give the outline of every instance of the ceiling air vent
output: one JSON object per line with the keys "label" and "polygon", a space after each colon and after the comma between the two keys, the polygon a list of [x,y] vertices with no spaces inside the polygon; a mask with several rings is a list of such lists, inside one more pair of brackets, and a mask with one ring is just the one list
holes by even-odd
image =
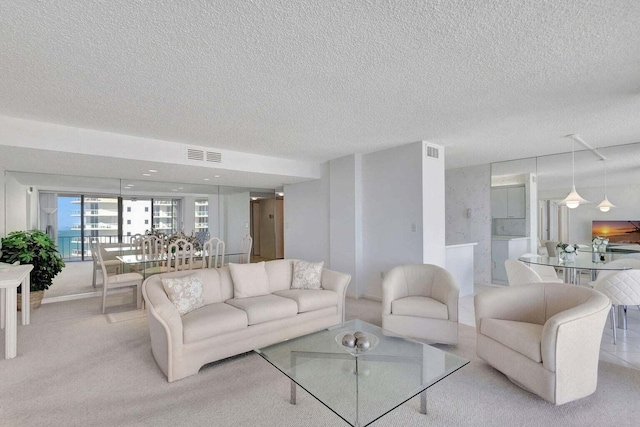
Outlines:
{"label": "ceiling air vent", "polygon": [[435,158],[438,159],[439,157],[439,151],[437,148],[430,146],[427,145],[426,148],[426,156],[431,158]]}
{"label": "ceiling air vent", "polygon": [[203,150],[188,148],[187,151],[187,159],[192,160],[200,161],[204,161],[204,157],[205,153],[204,150]]}
{"label": "ceiling air vent", "polygon": [[221,163],[222,161],[221,153],[217,152],[213,152],[207,151],[206,154],[206,161],[208,162]]}
{"label": "ceiling air vent", "polygon": [[220,152],[207,151],[203,149],[195,148],[187,148],[187,159],[193,161],[201,161],[215,163],[222,163],[222,156]]}

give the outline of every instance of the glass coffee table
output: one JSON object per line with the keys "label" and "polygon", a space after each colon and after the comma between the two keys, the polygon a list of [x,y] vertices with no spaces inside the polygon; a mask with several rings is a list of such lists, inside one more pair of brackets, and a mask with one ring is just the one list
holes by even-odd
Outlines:
{"label": "glass coffee table", "polygon": [[[296,404],[296,387],[300,386],[351,426],[365,426],[370,424],[417,395],[421,393],[421,413],[426,414],[426,389],[469,363],[467,360],[425,344],[398,336],[361,320],[351,320],[335,327],[256,350],[259,355],[291,379],[291,404]],[[339,343],[342,335],[357,331],[365,332],[375,346],[355,356]]]}

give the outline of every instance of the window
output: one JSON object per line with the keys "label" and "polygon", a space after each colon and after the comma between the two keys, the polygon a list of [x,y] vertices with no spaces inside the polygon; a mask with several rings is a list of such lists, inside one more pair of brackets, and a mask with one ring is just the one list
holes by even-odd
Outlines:
{"label": "window", "polygon": [[149,212],[149,207],[147,206],[145,206],[145,212]]}
{"label": "window", "polygon": [[201,199],[195,199],[195,225],[196,231],[203,232],[208,232],[208,222],[209,218],[208,205],[208,199],[205,198]]}
{"label": "window", "polygon": [[149,224],[149,220],[147,218],[145,221],[145,225],[148,225]]}
{"label": "window", "polygon": [[127,208],[127,212],[131,212],[131,208],[129,205]]}
{"label": "window", "polygon": [[131,232],[127,232],[127,236],[131,236]]}
{"label": "window", "polygon": [[131,219],[127,220],[127,225],[131,225],[131,220],[129,220]]}

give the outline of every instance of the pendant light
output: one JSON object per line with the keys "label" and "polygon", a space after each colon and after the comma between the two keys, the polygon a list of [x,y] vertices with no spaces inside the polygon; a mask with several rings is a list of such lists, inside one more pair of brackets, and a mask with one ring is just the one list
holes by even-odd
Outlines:
{"label": "pendant light", "polygon": [[575,139],[572,143],[572,190],[567,196],[561,203],[566,205],[568,208],[573,209],[578,207],[582,203],[590,203],[579,195],[576,190],[575,185]]}
{"label": "pendant light", "polygon": [[603,212],[608,212],[612,207],[616,207],[608,200],[607,193],[607,175],[606,160],[603,160],[605,167],[604,181],[605,183],[604,190],[605,188],[604,194],[604,198],[597,207]]}

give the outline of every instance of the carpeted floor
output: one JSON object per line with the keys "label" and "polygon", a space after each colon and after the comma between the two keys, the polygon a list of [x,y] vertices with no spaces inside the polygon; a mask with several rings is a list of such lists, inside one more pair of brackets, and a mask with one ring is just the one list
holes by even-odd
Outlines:
{"label": "carpeted floor", "polygon": [[[302,390],[298,394],[298,405],[289,405],[289,382],[282,374],[255,354],[248,354],[206,366],[197,375],[169,384],[156,365],[151,355],[146,318],[133,313],[107,316],[100,314],[100,298],[43,305],[32,313],[32,325],[25,327],[19,326],[18,358],[0,361],[0,426],[122,426],[126,425],[297,426],[345,426],[338,417]],[[379,426],[609,426],[634,425],[640,411],[640,371],[600,362],[599,388],[594,395],[562,406],[556,407],[517,387],[502,375],[475,357],[475,330],[461,324],[459,346],[440,348],[470,359],[471,363],[428,390],[428,416],[419,414],[419,398],[414,398],[372,425]],[[348,300],[349,316],[376,321],[378,310],[372,311],[376,303]],[[130,293],[115,298],[130,298]],[[0,348],[5,344],[1,337]]]}

